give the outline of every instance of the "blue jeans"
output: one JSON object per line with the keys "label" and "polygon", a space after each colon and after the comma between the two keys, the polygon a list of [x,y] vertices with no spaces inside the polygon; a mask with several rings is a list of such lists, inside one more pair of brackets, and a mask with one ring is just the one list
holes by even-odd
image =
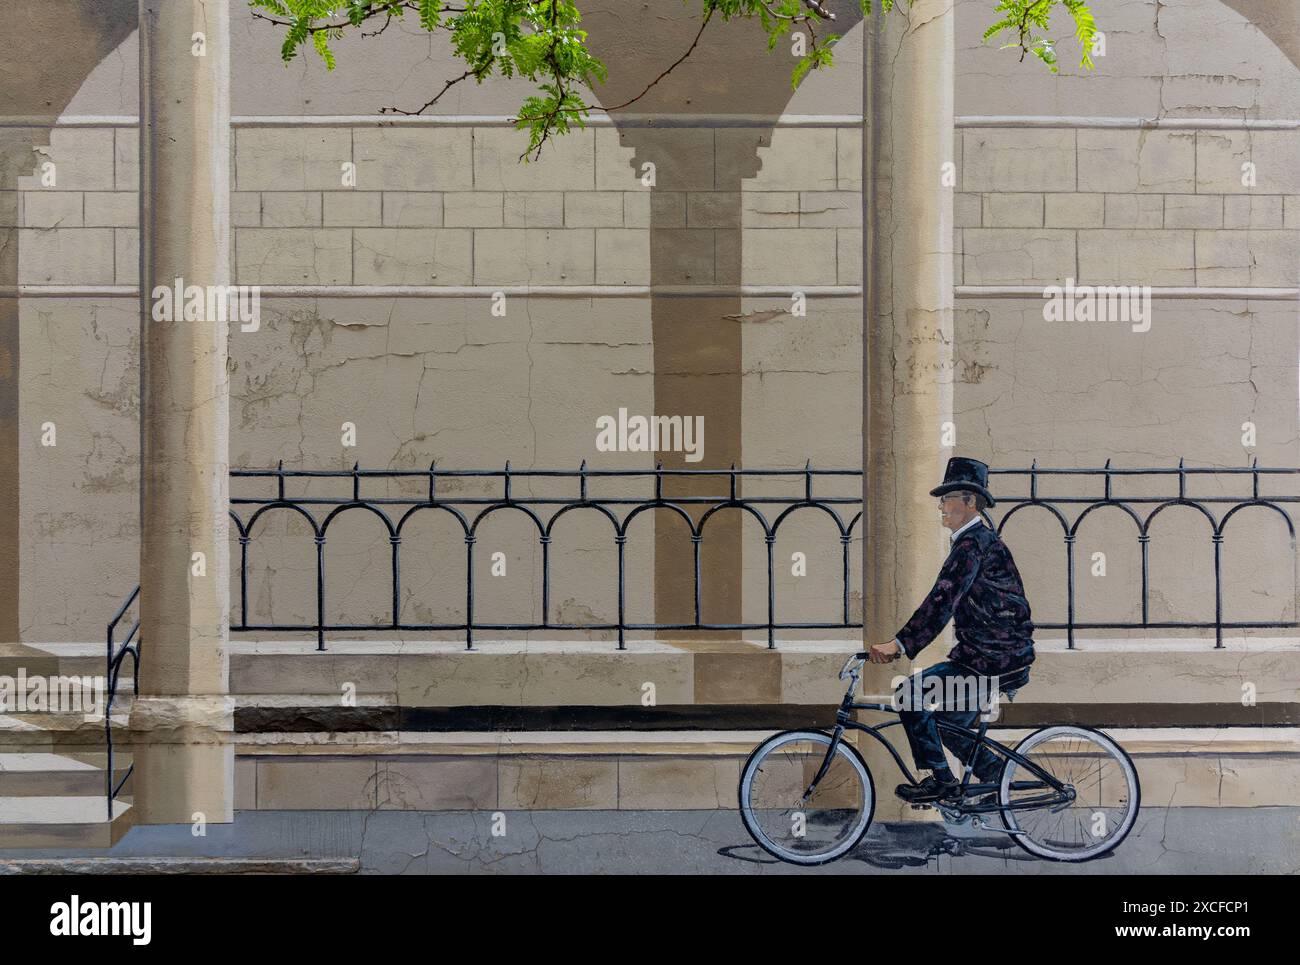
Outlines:
{"label": "blue jeans", "polygon": [[[997,691],[999,680],[995,678],[981,678],[968,668],[955,662],[946,661],[924,669],[921,674],[910,677],[896,690],[896,697],[906,709],[900,710],[900,718],[906,731],[917,768],[934,770],[949,767],[943,749],[945,744],[964,765],[975,741],[963,734],[939,731],[938,719],[970,729],[982,713],[978,703],[969,699],[977,694],[988,697]],[[1001,772],[1002,759],[981,745],[974,763],[975,776],[982,784],[996,781]],[[945,678],[967,678],[971,686],[964,688],[954,688],[939,682]],[[1014,676],[1016,686],[1023,686],[1025,674],[1007,674],[1001,679],[1010,684]],[[930,698],[932,694],[940,699],[935,707]],[[975,689],[978,681],[984,686],[982,691]]]}

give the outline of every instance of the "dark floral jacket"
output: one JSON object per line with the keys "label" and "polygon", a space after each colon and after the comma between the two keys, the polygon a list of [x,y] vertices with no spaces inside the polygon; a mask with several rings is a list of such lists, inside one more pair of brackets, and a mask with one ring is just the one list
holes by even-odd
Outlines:
{"label": "dark floral jacket", "polygon": [[981,523],[962,532],[953,544],[932,590],[896,637],[910,659],[914,657],[938,636],[951,618],[955,623],[956,644],[947,657],[980,674],[995,675],[1026,666],[1034,661],[1031,614],[1021,577],[1009,550],[993,530]]}

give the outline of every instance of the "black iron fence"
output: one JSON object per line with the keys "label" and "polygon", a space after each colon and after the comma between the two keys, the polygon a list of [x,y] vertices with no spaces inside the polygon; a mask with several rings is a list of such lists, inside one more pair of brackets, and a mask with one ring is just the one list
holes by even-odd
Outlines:
{"label": "black iron fence", "polygon": [[[1060,622],[1034,621],[1038,629],[1064,630],[1071,649],[1078,629],[1127,630],[1168,629],[1215,631],[1216,649],[1223,646],[1223,630],[1290,629],[1300,627],[1298,620],[1225,621],[1222,545],[1229,522],[1251,507],[1266,511],[1283,526],[1290,545],[1287,569],[1291,576],[1291,609],[1296,610],[1297,560],[1294,518],[1289,508],[1300,502],[1294,483],[1300,480],[1300,468],[1266,468],[1257,466],[1237,468],[1187,467],[1181,458],[1176,468],[1115,468],[1108,459],[1102,468],[1070,469],[1039,468],[1035,460],[1029,469],[991,469],[991,486],[998,501],[996,522],[988,512],[983,515],[1003,535],[1009,520],[1034,507],[1047,512],[1060,525],[1065,555],[1066,589],[1066,621]],[[1214,621],[1151,620],[1150,544],[1152,523],[1163,513],[1177,506],[1187,507],[1204,517],[1213,555]],[[1080,528],[1087,518],[1104,508],[1118,510],[1133,522],[1140,555],[1140,595],[1141,617],[1140,621],[1081,621],[1077,619],[1076,544]],[[1090,483],[1093,491],[1043,494],[1043,488],[1064,480],[1074,484]],[[1217,484],[1239,492],[1192,493],[1190,488],[1197,482]],[[1004,495],[1004,482],[1022,487],[1022,495]],[[1265,492],[1265,482],[1276,488],[1292,482],[1292,491]],[[1008,536],[1006,542],[1014,550],[1017,542]]]}
{"label": "black iron fence", "polygon": [[[240,552],[235,563],[239,586],[231,617],[232,632],[281,631],[313,634],[322,651],[328,633],[378,631],[450,631],[463,633],[470,648],[478,631],[594,630],[615,633],[621,650],[629,631],[682,630],[763,631],[772,647],[780,630],[861,629],[851,610],[851,542],[860,531],[861,499],[853,495],[824,495],[817,483],[836,476],[850,485],[860,485],[861,471],[840,469],[616,470],[514,470],[507,466],[500,470],[333,470],[232,470],[232,480],[261,481],[271,492],[231,497],[231,517]],[[1215,647],[1222,647],[1224,630],[1297,629],[1294,594],[1297,565],[1294,507],[1300,500],[1300,468],[1188,468],[1181,460],[1175,468],[1043,468],[991,469],[999,504],[984,516],[1016,551],[1030,548],[1007,524],[1031,510],[1047,513],[1059,527],[1064,564],[1065,607],[1064,620],[1035,619],[1038,629],[1063,631],[1072,649],[1077,630],[1138,631],[1164,629],[1214,631]],[[688,526],[693,558],[694,620],[674,623],[629,622],[626,597],[628,526],[636,517],[651,510],[669,511]],[[551,621],[552,537],[557,520],[581,509],[606,518],[617,552],[618,619],[608,622],[580,623]],[[510,623],[484,619],[475,607],[474,551],[483,520],[507,508],[522,512],[531,521],[541,548],[542,620]],[[259,537],[258,520],[273,509],[290,511],[305,520],[315,547],[315,621],[298,623],[258,622],[249,618],[249,545]],[[326,618],[325,548],[332,522],[353,509],[374,515],[391,545],[391,610],[386,619],[368,623],[329,622]],[[712,623],[703,619],[701,554],[709,520],[723,509],[740,510],[759,524],[766,547],[766,621]],[[833,618],[819,623],[778,620],[773,548],[783,522],[805,508],[828,515],[840,544],[839,604]],[[1233,520],[1250,508],[1266,514],[1281,528],[1290,547],[1284,570],[1292,579],[1291,619],[1235,620],[1225,619],[1223,541]],[[426,509],[447,513],[459,525],[466,562],[464,621],[457,622],[413,622],[401,619],[402,551],[406,524]],[[1202,518],[1212,551],[1213,620],[1152,619],[1151,541],[1154,521],[1173,507],[1188,507]],[[1132,620],[1082,620],[1078,618],[1077,543],[1081,526],[1095,513],[1108,508],[1129,518],[1140,556],[1140,618]],[[677,476],[715,480],[720,488],[716,495],[665,496],[665,482]],[[593,482],[605,479],[645,482],[652,491],[642,496],[598,496],[591,493]],[[574,489],[566,495],[537,497],[516,492],[521,481],[559,478]],[[376,480],[394,480],[421,487],[419,495],[371,496],[362,487]],[[476,496],[439,492],[464,479],[486,480],[500,489]],[[789,488],[777,494],[747,495],[742,491],[747,480],[783,480]],[[134,628],[119,652],[110,644],[110,672],[115,676],[126,653],[139,660]],[[308,496],[289,492],[292,484],[343,485],[345,494]],[[1194,492],[1200,483],[1217,485],[1221,492]]]}
{"label": "black iron fence", "polygon": [[[233,470],[232,479],[270,481],[275,492],[257,497],[231,497],[231,518],[239,544],[238,614],[232,613],[231,631],[294,631],[315,633],[320,650],[324,650],[326,633],[382,630],[415,632],[454,631],[465,634],[467,648],[472,648],[476,631],[605,631],[617,633],[618,649],[625,649],[627,631],[667,630],[765,631],[769,646],[774,648],[776,631],[861,628],[850,616],[850,546],[861,517],[859,495],[824,495],[815,491],[815,482],[832,477],[861,479],[861,471],[805,468],[796,470],[726,469],[590,470],[584,465],[576,470],[514,470],[507,464],[502,470],[365,470],[335,471]],[[248,551],[259,520],[271,510],[290,510],[308,522],[316,547],[316,622],[296,625],[249,622]],[[692,621],[672,623],[629,622],[626,609],[628,527],[639,515],[654,510],[668,511],[685,522],[692,546],[694,596]],[[582,510],[598,514],[608,520],[617,555],[617,621],[581,623],[551,621],[551,546],[556,523],[570,513]],[[391,545],[391,615],[383,623],[343,623],[326,621],[325,548],[331,523],[350,510],[362,510],[378,517]],[[486,519],[506,508],[524,513],[534,527],[541,549],[541,622],[495,622],[481,619],[476,610],[474,556],[478,531]],[[832,518],[841,548],[840,612],[826,622],[778,621],[774,574],[774,545],[782,524],[802,509],[821,512]],[[721,510],[743,511],[761,526],[766,547],[767,589],[765,622],[711,622],[702,618],[701,559],[709,521]],[[413,622],[401,619],[402,553],[405,526],[425,510],[445,512],[457,521],[464,541],[466,566],[465,619],[461,622]],[[379,479],[420,485],[420,496],[366,496],[362,486]],[[499,483],[499,492],[476,496],[441,494],[438,486],[470,479]],[[288,493],[289,484],[322,481],[347,484],[348,495],[296,496]],[[650,494],[635,496],[594,495],[591,490],[595,482],[612,480],[645,485]],[[520,495],[517,490],[524,482],[564,479],[573,491],[559,496]],[[666,481],[718,482],[718,495],[665,495]],[[794,485],[795,491],[773,495],[744,495],[743,483],[778,479]]]}

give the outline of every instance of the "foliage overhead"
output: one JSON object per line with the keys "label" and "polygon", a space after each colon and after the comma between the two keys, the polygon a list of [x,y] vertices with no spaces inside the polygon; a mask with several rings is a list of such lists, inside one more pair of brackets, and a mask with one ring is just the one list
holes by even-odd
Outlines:
{"label": "foliage overhead", "polygon": [[[448,34],[455,56],[465,64],[464,72],[449,79],[425,104],[414,110],[386,107],[385,112],[412,115],[429,110],[450,88],[471,78],[478,84],[493,76],[525,78],[536,85],[537,92],[525,99],[514,122],[530,136],[521,160],[536,159],[547,139],[584,125],[591,111],[618,111],[636,102],[693,52],[710,21],[756,20],[766,32],[769,52],[795,31],[805,34],[803,54],[793,68],[791,82],[795,88],[811,70],[833,67],[833,49],[841,35],[823,31],[835,25],[834,0],[682,0],[702,4],[700,28],[688,50],[636,96],[622,104],[606,107],[589,102],[584,93],[607,81],[607,67],[589,51],[581,12],[575,0],[248,0],[255,16],[285,28],[281,57],[287,64],[309,45],[331,71],[337,64],[330,44],[352,30],[369,37],[381,34],[396,20],[412,14],[424,30]],[[1091,50],[1098,30],[1087,0],[995,0],[993,12],[998,19],[984,32],[983,40],[1008,35],[1014,40],[1003,45],[1036,57],[1054,73],[1058,71],[1057,40],[1049,36],[1051,15],[1061,6],[1073,22],[1073,34],[1082,47],[1081,67],[1092,68]],[[914,0],[841,0],[859,5],[864,16],[910,7]]]}

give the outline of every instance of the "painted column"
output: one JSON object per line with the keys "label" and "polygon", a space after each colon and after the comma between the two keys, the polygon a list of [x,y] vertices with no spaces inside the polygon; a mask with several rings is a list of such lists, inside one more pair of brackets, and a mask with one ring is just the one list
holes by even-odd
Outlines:
{"label": "painted column", "polygon": [[[954,11],[950,0],[918,0],[910,7],[874,17],[865,32],[864,113],[865,336],[864,341],[864,489],[866,536],[864,543],[864,634],[867,645],[889,641],[931,588],[949,546],[930,490],[941,481],[952,441],[945,437],[953,421],[953,189],[956,161],[954,155]],[[936,814],[911,810],[892,795],[899,771],[884,751],[864,745],[869,764],[878,778],[876,820],[912,819]],[[870,668],[864,676],[865,693],[889,695],[893,678],[941,660],[949,647],[940,638],[917,660]],[[899,731],[900,752],[911,767],[910,753]]]}
{"label": "painted column", "polygon": [[227,323],[209,318],[186,321],[182,312],[173,313],[174,321],[154,318],[154,286],[215,286],[229,283],[229,25],[227,0],[140,0],[142,374],[141,690],[130,716],[135,759],[134,791],[138,820],[143,823],[190,822],[197,813],[207,822],[229,822],[233,816],[232,702],[228,694],[229,562],[228,557],[228,428]]}

